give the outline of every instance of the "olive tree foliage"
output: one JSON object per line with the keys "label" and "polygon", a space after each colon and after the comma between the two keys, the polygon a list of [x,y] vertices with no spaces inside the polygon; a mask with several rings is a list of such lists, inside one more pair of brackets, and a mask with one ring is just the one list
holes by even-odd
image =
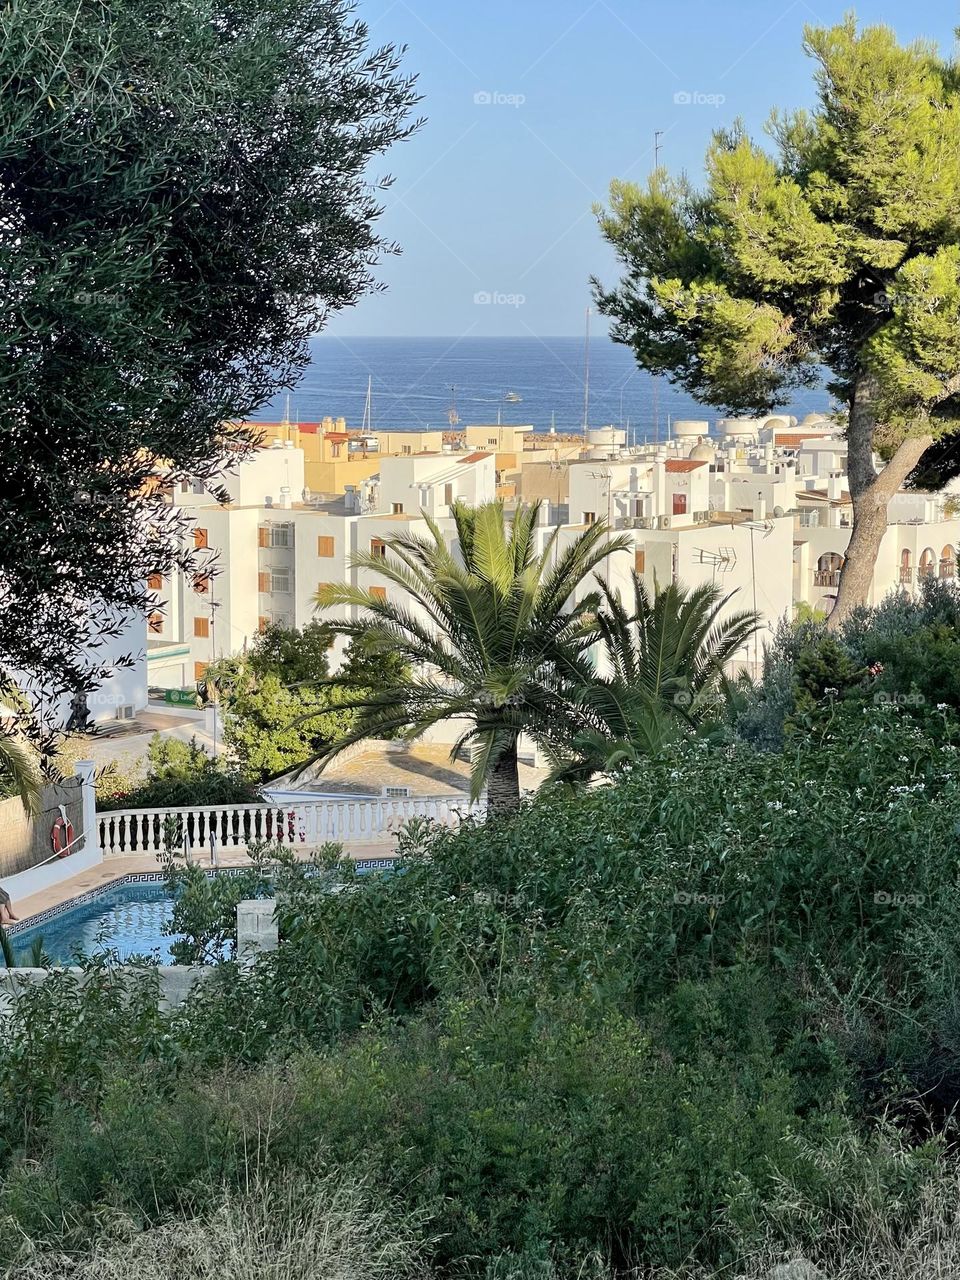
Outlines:
{"label": "olive tree foliage", "polygon": [[375,288],[374,269],[382,253],[396,250],[375,230],[388,177],[368,181],[367,164],[419,125],[410,115],[417,98],[395,47],[374,48],[345,0],[11,0],[0,9],[0,644],[0,662],[49,694],[90,690],[100,677],[97,643],[122,631],[128,611],[145,609],[148,574],[206,570],[168,494],[187,477],[220,495],[217,477],[254,447],[255,437],[240,421],[300,376],[308,360],[307,340],[331,314]]}
{"label": "olive tree foliage", "polygon": [[631,346],[641,366],[674,380],[701,401],[734,412],[769,412],[799,387],[816,385],[825,365],[831,391],[847,412],[848,472],[855,519],[833,622],[866,600],[891,498],[914,471],[928,448],[960,427],[960,81],[957,68],[925,41],[901,47],[888,27],[859,29],[850,17],[837,27],[805,29],[805,50],[816,62],[816,104],[813,110],[772,116],[768,129],[774,143],[772,154],[747,136],[740,124],[716,134],[706,156],[706,181],[702,191],[657,169],[646,188],[616,181],[599,225],[624,267],[620,283],[608,291],[595,281],[600,310],[614,319],[614,337]]}

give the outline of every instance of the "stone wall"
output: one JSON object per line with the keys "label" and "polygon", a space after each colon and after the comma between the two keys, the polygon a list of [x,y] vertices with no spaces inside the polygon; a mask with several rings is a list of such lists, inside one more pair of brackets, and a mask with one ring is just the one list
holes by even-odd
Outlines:
{"label": "stone wall", "polygon": [[76,837],[83,830],[81,787],[79,777],[71,777],[59,783],[47,785],[42,792],[40,816],[34,821],[26,815],[19,799],[15,797],[0,802],[0,879],[31,868],[51,857],[53,852],[51,842],[51,829],[59,814],[59,806],[63,803]]}

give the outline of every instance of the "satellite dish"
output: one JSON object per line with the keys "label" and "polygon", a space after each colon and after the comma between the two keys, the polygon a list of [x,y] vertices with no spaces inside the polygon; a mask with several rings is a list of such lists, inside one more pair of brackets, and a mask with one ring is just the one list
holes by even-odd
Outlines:
{"label": "satellite dish", "polygon": [[783,517],[785,513],[781,505],[776,505],[773,510],[773,514],[775,518],[779,518]]}

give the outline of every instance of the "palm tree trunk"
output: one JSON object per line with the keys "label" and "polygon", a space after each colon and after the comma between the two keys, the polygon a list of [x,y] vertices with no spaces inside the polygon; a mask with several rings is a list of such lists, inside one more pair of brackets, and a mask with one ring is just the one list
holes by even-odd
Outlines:
{"label": "palm tree trunk", "polygon": [[514,812],[520,805],[520,796],[517,743],[515,739],[510,747],[506,748],[497,760],[489,776],[487,788],[487,814],[496,817]]}

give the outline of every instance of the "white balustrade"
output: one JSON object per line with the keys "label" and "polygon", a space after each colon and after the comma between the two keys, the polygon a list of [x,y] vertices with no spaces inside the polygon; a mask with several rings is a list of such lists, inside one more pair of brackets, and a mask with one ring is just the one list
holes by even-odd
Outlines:
{"label": "white balustrade", "polygon": [[313,850],[330,841],[350,846],[392,842],[406,823],[414,819],[425,819],[455,827],[465,815],[481,810],[462,796],[437,797],[368,799],[358,798],[311,800],[284,805],[268,803],[125,810],[98,813],[96,822],[99,844],[105,858],[192,850],[195,856],[216,858],[224,850],[245,850],[249,844],[282,844],[296,849]]}

